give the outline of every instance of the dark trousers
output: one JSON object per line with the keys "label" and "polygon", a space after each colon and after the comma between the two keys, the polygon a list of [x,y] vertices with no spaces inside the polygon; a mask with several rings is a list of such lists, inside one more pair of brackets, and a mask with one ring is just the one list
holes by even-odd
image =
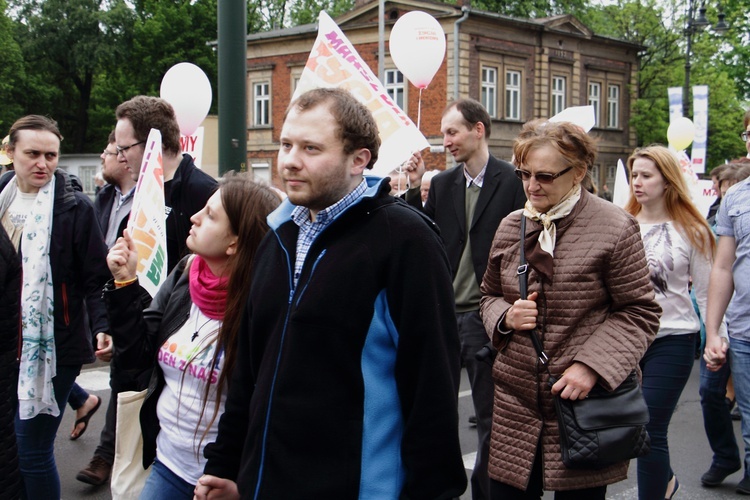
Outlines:
{"label": "dark trousers", "polygon": [[637,468],[639,500],[664,499],[668,483],[673,473],[671,468],[668,444],[668,430],[671,419],[682,392],[689,378],[694,360],[695,348],[695,333],[685,335],[672,335],[656,339],[646,352],[640,363],[643,374],[643,394],[649,410],[650,420],[647,429],[651,439],[651,449],[649,454],[637,460]]}
{"label": "dark trousers", "polygon": [[713,452],[712,466],[732,471],[741,465],[738,445],[734,434],[734,430],[729,407],[726,402],[726,388],[731,372],[729,359],[719,371],[714,372],[707,370],[705,361],[699,359],[700,369],[700,395],[704,427],[707,439]]}
{"label": "dark trousers", "polygon": [[[490,498],[493,500],[540,500],[543,494],[543,481],[542,452],[541,447],[537,448],[536,457],[532,469],[527,489],[524,491],[511,486],[491,479],[490,482]],[[601,486],[593,488],[561,491],[556,491],[554,496],[555,500],[605,500],[607,487]]]}
{"label": "dark trousers", "polygon": [[460,338],[462,364],[466,368],[471,388],[473,404],[477,421],[478,448],[471,480],[472,500],[483,500],[489,498],[489,479],[488,472],[489,448],[494,392],[494,385],[490,364],[476,360],[475,355],[484,345],[488,343],[489,339],[478,311],[472,311],[457,314],[459,338]]}
{"label": "dark trousers", "polygon": [[117,397],[117,393],[113,389],[110,394],[110,398],[105,417],[105,422],[100,435],[100,442],[93,454],[102,458],[112,466],[114,460],[116,423]]}
{"label": "dark trousers", "polygon": [[70,391],[80,371],[80,366],[63,366],[57,365],[56,374],[52,381],[55,397],[59,410],[59,416],[55,417],[45,414],[38,415],[33,418],[22,420],[17,412],[15,420],[15,428],[18,448],[19,466],[24,482],[24,498],[31,500],[59,500],[61,488],[54,453],[54,445],[56,434],[63,416]]}

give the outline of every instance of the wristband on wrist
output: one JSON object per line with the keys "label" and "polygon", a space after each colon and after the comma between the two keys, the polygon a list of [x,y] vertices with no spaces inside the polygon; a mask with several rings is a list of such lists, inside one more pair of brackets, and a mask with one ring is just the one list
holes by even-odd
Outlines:
{"label": "wristband on wrist", "polygon": [[127,280],[122,281],[114,280],[115,288],[121,288],[132,284],[136,282],[138,277],[134,277],[134,278]]}

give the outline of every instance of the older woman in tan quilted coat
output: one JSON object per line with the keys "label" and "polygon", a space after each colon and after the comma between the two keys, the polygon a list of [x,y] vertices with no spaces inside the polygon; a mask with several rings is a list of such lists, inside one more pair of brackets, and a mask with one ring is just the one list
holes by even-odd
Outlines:
{"label": "older woman in tan quilted coat", "polygon": [[[606,486],[626,478],[628,462],[597,470],[567,470],[561,459],[557,421],[553,401],[553,393],[569,399],[584,399],[596,383],[613,390],[633,371],[659,328],[660,306],[655,302],[637,221],[618,207],[581,189],[581,183],[596,158],[595,141],[572,123],[527,122],[514,144],[516,172],[522,180],[528,199],[524,209],[505,217],[495,236],[482,286],[481,314],[486,328],[498,352],[493,368],[495,389],[489,470],[492,499],[540,499],[544,490],[556,491],[555,499],[605,499]],[[530,267],[528,300],[520,300],[518,276],[521,216],[527,218],[525,248]],[[558,380],[550,390],[547,372],[541,367],[527,331],[536,328],[550,361],[549,370]]]}

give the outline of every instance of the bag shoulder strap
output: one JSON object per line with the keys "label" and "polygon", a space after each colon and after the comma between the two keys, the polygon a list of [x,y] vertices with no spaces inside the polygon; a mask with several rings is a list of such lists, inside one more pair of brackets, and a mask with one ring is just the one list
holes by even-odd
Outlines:
{"label": "bag shoulder strap", "polygon": [[[521,214],[520,234],[519,265],[517,269],[517,273],[519,281],[519,289],[521,299],[526,300],[528,296],[528,264],[525,257],[525,244],[526,222],[526,216]],[[540,363],[549,371],[549,359],[546,353],[544,352],[542,343],[535,328],[529,332],[529,334],[533,345],[536,351]]]}

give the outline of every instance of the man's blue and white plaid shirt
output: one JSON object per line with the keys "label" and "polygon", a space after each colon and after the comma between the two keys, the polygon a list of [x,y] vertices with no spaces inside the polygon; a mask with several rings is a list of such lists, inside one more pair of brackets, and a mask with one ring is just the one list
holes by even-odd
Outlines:
{"label": "man's blue and white plaid shirt", "polygon": [[296,249],[296,256],[294,274],[294,287],[296,288],[301,270],[311,246],[314,241],[317,237],[334,219],[357,201],[365,192],[367,188],[367,183],[364,179],[355,189],[333,205],[317,213],[315,222],[310,221],[310,209],[300,206],[295,207],[291,215],[292,221],[299,226],[299,231]]}

